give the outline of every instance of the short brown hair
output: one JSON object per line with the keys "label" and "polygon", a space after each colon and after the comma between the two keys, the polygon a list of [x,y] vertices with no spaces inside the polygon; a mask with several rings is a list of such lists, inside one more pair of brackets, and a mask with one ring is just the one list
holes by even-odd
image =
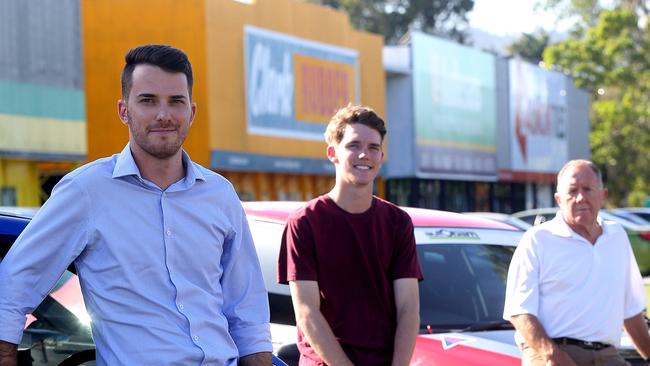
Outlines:
{"label": "short brown hair", "polygon": [[346,126],[349,125],[359,123],[364,125],[377,131],[380,135],[382,143],[386,132],[386,128],[383,119],[378,116],[373,109],[365,106],[355,105],[349,105],[340,109],[339,109],[331,119],[324,134],[327,144],[339,143],[343,138]]}

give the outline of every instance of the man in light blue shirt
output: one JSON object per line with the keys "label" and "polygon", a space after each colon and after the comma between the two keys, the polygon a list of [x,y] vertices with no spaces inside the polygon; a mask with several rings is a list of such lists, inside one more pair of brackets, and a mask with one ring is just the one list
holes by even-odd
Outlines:
{"label": "man in light blue shirt", "polygon": [[0,365],[16,365],[16,345],[20,342],[26,314],[39,304],[71,261],[76,265],[87,309],[91,318],[98,365],[238,365],[272,365],[267,294],[244,212],[231,184],[221,176],[192,162],[181,147],[196,114],[196,104],[191,101],[192,79],[191,65],[184,52],[168,46],[146,45],[129,50],[122,76],[122,98],[118,103],[119,117],[129,129],[129,142],[121,153],[87,164],[64,177],[0,265]]}

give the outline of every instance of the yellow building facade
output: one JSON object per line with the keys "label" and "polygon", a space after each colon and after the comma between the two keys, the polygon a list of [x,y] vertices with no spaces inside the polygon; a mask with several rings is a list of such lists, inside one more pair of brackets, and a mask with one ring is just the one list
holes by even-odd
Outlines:
{"label": "yellow building facade", "polygon": [[128,141],[128,130],[117,117],[117,101],[120,96],[120,76],[124,55],[128,49],[142,44],[153,43],[169,44],[184,50],[192,62],[195,77],[193,97],[199,108],[185,147],[193,160],[227,177],[244,200],[295,200],[308,199],[328,191],[333,184],[334,169],[325,156],[326,146],[322,136],[328,119],[337,109],[351,102],[372,106],[380,115],[384,115],[385,81],[382,60],[382,37],[353,30],[345,13],[295,0],[260,0],[247,4],[231,0],[157,0],[154,7],[149,1],[118,0],[114,1],[82,0],[82,26],[86,91],[88,158],[92,160],[118,152]]}
{"label": "yellow building facade", "polygon": [[61,176],[80,164],[86,159],[86,135],[85,104],[82,78],[80,28],[78,12],[79,6],[75,1],[45,2],[27,2],[20,0],[3,0],[0,21],[4,30],[0,33],[0,48],[2,52],[0,72],[0,206],[39,206],[48,196],[53,185]]}

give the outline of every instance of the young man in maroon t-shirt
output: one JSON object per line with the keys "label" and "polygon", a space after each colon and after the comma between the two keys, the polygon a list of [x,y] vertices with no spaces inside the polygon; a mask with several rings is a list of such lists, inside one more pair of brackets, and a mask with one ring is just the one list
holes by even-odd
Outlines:
{"label": "young man in maroon t-shirt", "polygon": [[327,365],[336,366],[359,365],[409,365],[419,327],[419,305],[418,282],[422,277],[416,254],[413,226],[409,216],[395,205],[373,196],[373,183],[383,160],[382,144],[386,131],[384,121],[370,108],[359,106],[349,106],[338,111],[330,122],[325,133],[328,158],[336,167],[336,183],[330,192],[311,201],[289,218],[283,237],[278,266],[278,281],[290,285],[298,329],[298,347],[301,354],[300,365]]}

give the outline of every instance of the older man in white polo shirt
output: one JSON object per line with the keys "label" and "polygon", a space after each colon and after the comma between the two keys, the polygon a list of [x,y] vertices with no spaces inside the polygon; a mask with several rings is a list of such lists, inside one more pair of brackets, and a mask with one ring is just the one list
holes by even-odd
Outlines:
{"label": "older man in white polo shirt", "polygon": [[646,296],[640,273],[625,231],[618,223],[602,221],[597,215],[607,196],[599,170],[592,162],[584,160],[571,160],[559,172],[555,199],[561,209],[554,219],[530,229],[522,238],[511,262],[508,275],[504,319],[511,321],[517,330],[515,338],[522,349],[522,365],[629,365],[617,352],[622,328],[626,330],[641,355],[647,361],[650,354],[650,338],[643,314],[646,304]]}

